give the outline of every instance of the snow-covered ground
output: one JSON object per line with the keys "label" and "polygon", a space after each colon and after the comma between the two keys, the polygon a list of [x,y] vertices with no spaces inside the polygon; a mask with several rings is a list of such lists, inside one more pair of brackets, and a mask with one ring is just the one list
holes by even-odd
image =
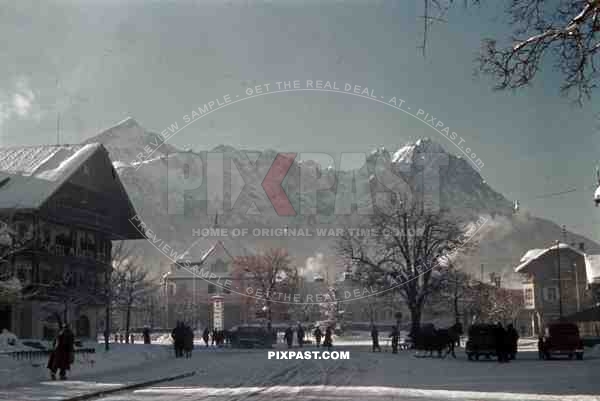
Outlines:
{"label": "snow-covered ground", "polygon": [[[468,361],[462,349],[458,350],[457,359],[415,358],[412,351],[371,353],[366,346],[338,346],[334,349],[350,351],[350,360],[310,360],[304,359],[282,360],[268,359],[267,350],[240,350],[197,347],[190,360],[169,358],[163,360],[147,362],[142,368],[116,370],[73,381],[43,383],[24,389],[8,390],[0,396],[1,401],[54,399],[129,383],[155,379],[195,371],[196,376],[135,391],[104,397],[104,401],[149,401],[242,400],[338,400],[506,400],[583,401],[600,400],[600,381],[596,378],[600,367],[600,354],[596,351],[586,353],[584,361],[570,360],[540,361],[536,352],[520,350],[517,360],[506,364],[500,364],[494,361]],[[314,350],[313,346],[303,350]]]}
{"label": "snow-covered ground", "polygon": [[[90,342],[82,344],[87,348],[96,348],[96,354],[76,354],[69,378],[76,379],[113,371],[117,369],[142,367],[144,363],[165,359],[171,356],[172,348],[161,345],[127,344],[110,344],[110,351],[106,352],[103,344]],[[5,353],[0,352],[0,392],[2,387],[20,385],[49,379],[49,373],[46,368],[47,357],[17,360]],[[21,339],[15,347],[5,347],[4,351],[27,350],[32,350],[32,348],[24,346]]]}

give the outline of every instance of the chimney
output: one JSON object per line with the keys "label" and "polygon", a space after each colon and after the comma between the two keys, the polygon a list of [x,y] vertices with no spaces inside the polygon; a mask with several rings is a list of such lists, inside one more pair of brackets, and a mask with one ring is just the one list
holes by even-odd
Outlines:
{"label": "chimney", "polygon": [[584,242],[580,242],[579,245],[579,250],[583,252],[585,252]]}

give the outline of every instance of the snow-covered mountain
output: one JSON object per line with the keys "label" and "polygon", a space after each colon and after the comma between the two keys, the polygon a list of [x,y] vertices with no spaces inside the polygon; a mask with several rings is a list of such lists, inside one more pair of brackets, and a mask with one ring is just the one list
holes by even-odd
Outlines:
{"label": "snow-covered mountain", "polygon": [[[528,249],[547,247],[561,236],[561,228],[553,222],[532,216],[524,212],[514,215],[511,201],[492,189],[466,159],[447,152],[442,145],[428,138],[423,138],[414,143],[405,145],[391,152],[379,147],[367,156],[369,181],[361,180],[362,189],[373,192],[385,189],[380,181],[386,169],[390,169],[415,188],[426,188],[427,193],[439,193],[439,202],[457,213],[469,218],[485,217],[489,220],[481,229],[479,235],[480,245],[477,251],[465,259],[463,268],[479,275],[481,263],[487,272],[503,273],[505,283],[519,284],[519,278],[512,274],[512,269]],[[142,165],[132,163],[148,146],[153,147],[161,137],[144,129],[134,120],[129,118],[85,142],[100,142],[106,147],[121,178],[138,212],[157,236],[180,253],[193,246],[189,253],[192,258],[199,257],[215,238],[199,240],[193,230],[214,226],[215,217],[206,213],[206,204],[224,199],[227,207],[230,199],[238,195],[229,191],[216,195],[207,189],[207,182],[221,182],[221,176],[228,189],[230,183],[243,184],[242,178],[232,170],[210,169],[206,162],[207,153],[181,150],[167,143],[163,145]],[[323,167],[312,161],[294,161],[282,185],[295,210],[305,207],[317,208],[318,216],[278,216],[258,186],[247,195],[252,206],[240,211],[228,212],[219,216],[218,221],[220,227],[248,227],[250,231],[256,227],[310,227],[319,223],[358,224],[359,219],[343,220],[330,216],[334,208],[336,192],[352,184],[350,172],[337,172],[329,166]],[[246,236],[228,240],[230,251],[242,253],[244,248],[264,244],[268,246],[285,246],[300,266],[304,265],[306,260],[318,254],[327,255],[329,263],[333,261],[335,238],[311,237],[280,238]],[[171,262],[149,243],[139,245],[151,265],[163,271]],[[600,252],[600,245],[582,236],[568,232],[568,242],[583,243],[587,251]],[[209,151],[222,153],[223,157],[244,156],[243,152],[230,146],[222,145]],[[314,186],[300,188],[300,176],[313,176]],[[324,183],[332,189],[319,192],[317,197],[310,195],[310,190],[322,188]],[[424,165],[429,166],[425,171],[441,171],[438,177],[420,173]],[[267,150],[260,157],[276,158],[276,150]]]}

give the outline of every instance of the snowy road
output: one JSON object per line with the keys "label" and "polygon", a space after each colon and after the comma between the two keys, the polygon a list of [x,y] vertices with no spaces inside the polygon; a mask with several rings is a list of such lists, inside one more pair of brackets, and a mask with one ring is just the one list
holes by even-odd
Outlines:
{"label": "snowy road", "polygon": [[[415,358],[411,352],[402,352],[397,355],[386,352],[374,354],[362,347],[343,347],[350,352],[350,360],[268,360],[266,350],[237,351],[229,350],[221,352],[198,350],[190,360],[172,360],[144,369],[143,376],[149,379],[161,374],[165,376],[193,370],[197,372],[195,376],[159,386],[104,397],[102,401],[190,401],[211,399],[215,401],[248,400],[337,400],[501,400],[600,400],[600,382],[597,375],[600,367],[600,359],[592,358],[582,361],[538,361],[536,353],[521,353],[519,360],[504,365],[493,361],[469,362],[459,350],[458,359]],[[122,375],[123,379],[131,379],[130,375]],[[134,376],[142,375],[138,371]]]}

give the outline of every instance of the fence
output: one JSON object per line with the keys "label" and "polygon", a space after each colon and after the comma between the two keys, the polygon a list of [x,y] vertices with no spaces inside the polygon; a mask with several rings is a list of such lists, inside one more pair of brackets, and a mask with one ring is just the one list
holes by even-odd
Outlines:
{"label": "fence", "polygon": [[[29,351],[12,351],[1,353],[11,357],[17,360],[31,360],[47,358],[53,350],[33,350]],[[95,348],[81,348],[74,351],[75,355],[80,355],[95,354],[96,351]]]}

